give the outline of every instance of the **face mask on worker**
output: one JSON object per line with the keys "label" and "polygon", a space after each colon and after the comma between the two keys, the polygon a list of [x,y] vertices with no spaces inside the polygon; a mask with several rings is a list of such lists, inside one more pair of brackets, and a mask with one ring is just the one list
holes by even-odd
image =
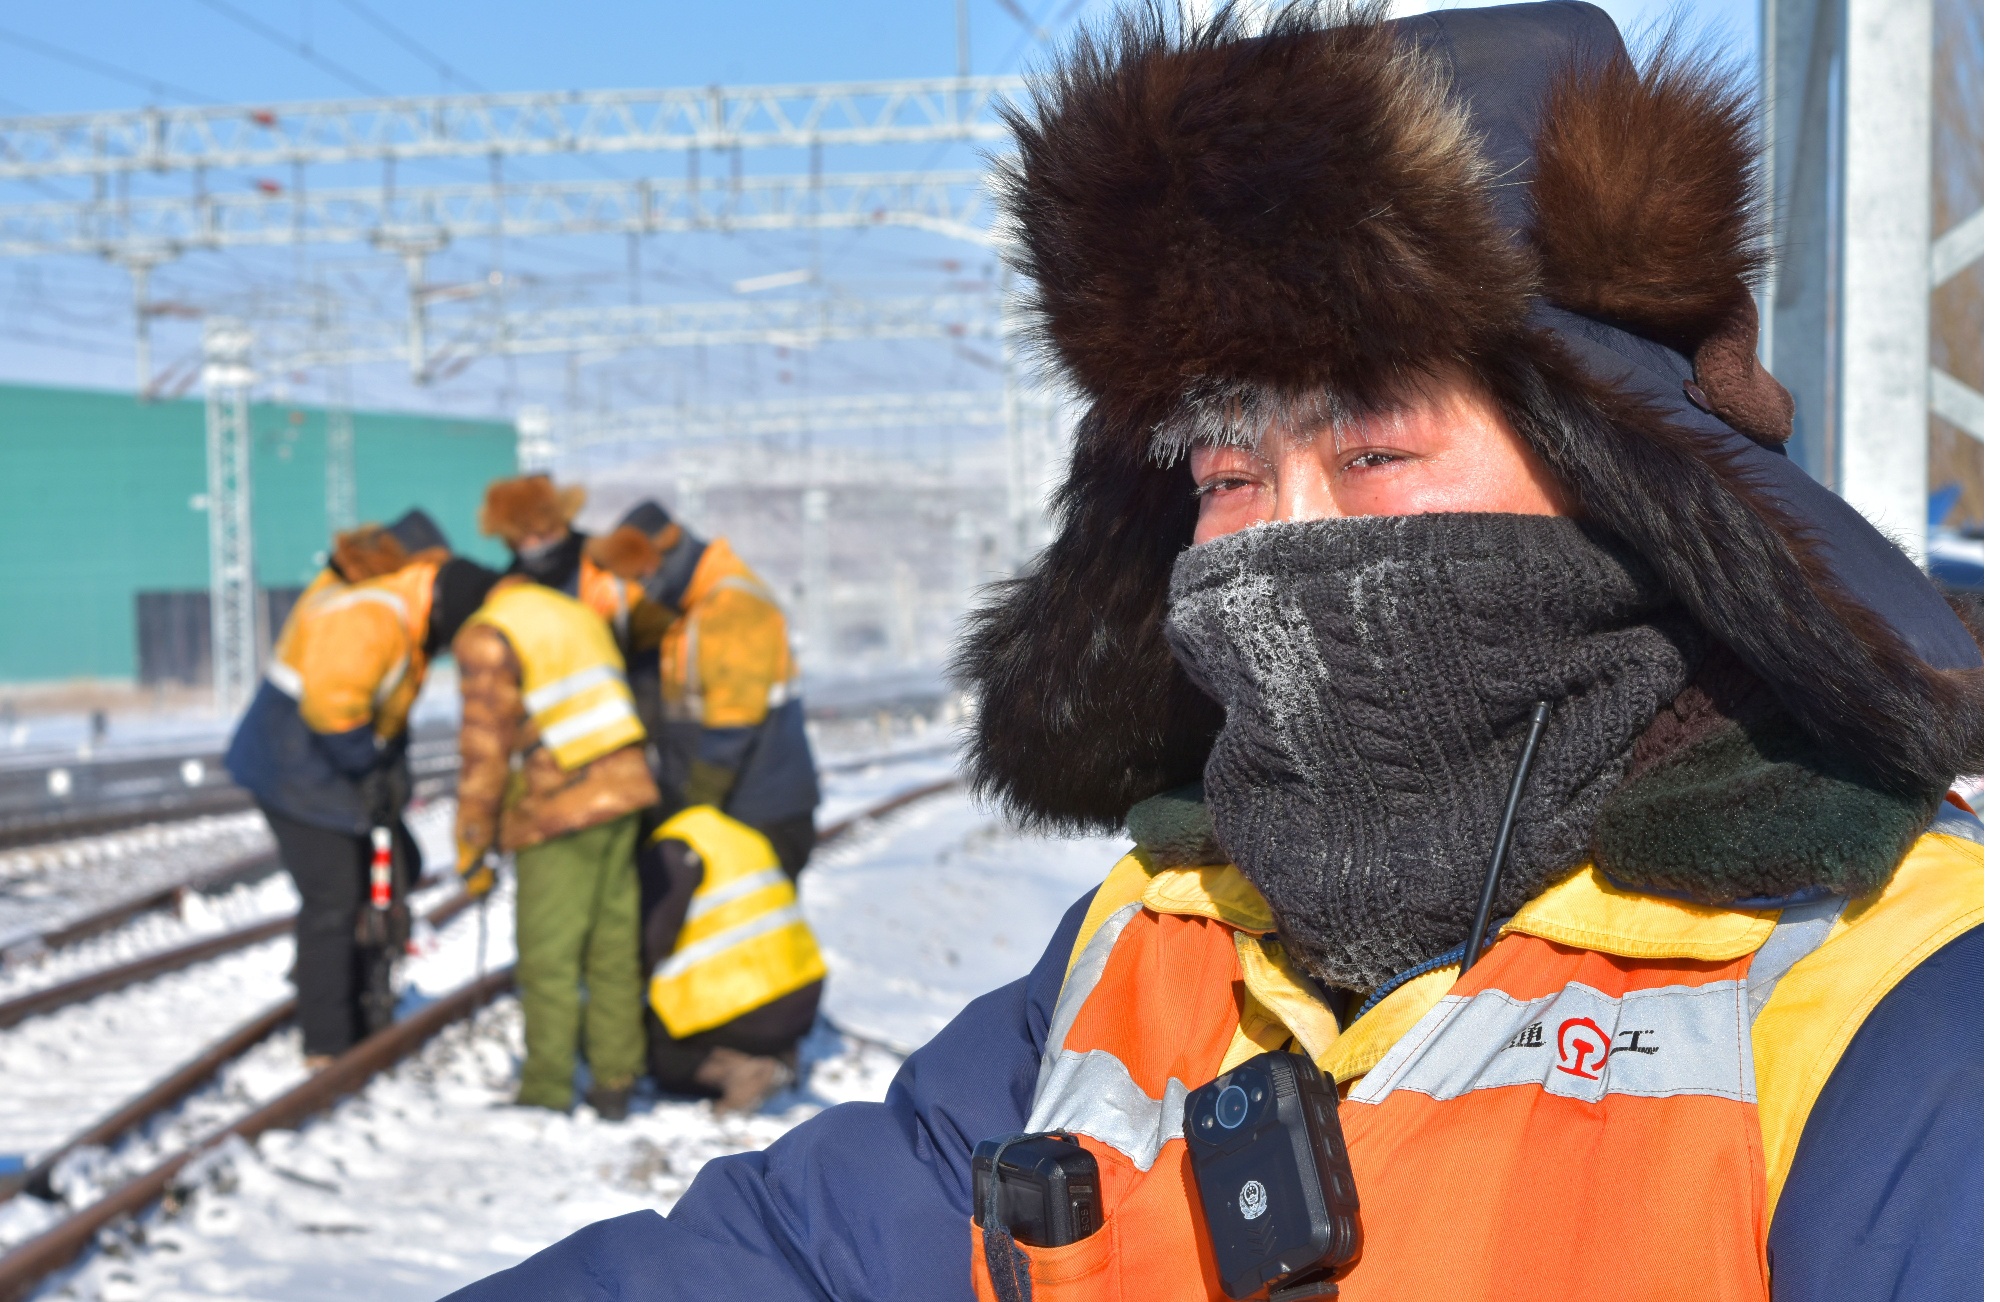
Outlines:
{"label": "face mask on worker", "polygon": [[580,537],[572,532],[552,541],[516,549],[515,554],[521,571],[536,581],[553,586],[561,586],[573,566],[581,544]]}
{"label": "face mask on worker", "polygon": [[1684,686],[1699,635],[1641,559],[1606,536],[1562,517],[1445,513],[1276,523],[1251,528],[1187,550],[1174,569],[1167,634],[1179,664],[1225,709],[1225,722],[1207,762],[1203,781],[1219,844],[1271,902],[1289,953],[1326,986],[1365,992],[1463,942],[1535,701],[1550,700],[1555,710],[1526,785],[1494,917],[1503,918],[1586,858],[1597,809],[1623,776],[1635,739]]}

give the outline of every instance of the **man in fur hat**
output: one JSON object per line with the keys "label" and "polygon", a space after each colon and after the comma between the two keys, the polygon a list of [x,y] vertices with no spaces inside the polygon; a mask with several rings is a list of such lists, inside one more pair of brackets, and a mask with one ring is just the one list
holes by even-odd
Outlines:
{"label": "man in fur hat", "polygon": [[[224,760],[232,779],[255,796],[302,899],[296,926],[298,1014],[308,1065],[320,1066],[390,1021],[395,1001],[388,974],[408,927],[400,896],[421,867],[421,857],[401,818],[410,793],[407,720],[430,664],[480,605],[498,574],[450,552],[447,540],[427,514],[414,509],[390,526],[366,525],[336,536],[327,568],[295,603],[278,636],[265,679],[236,730]],[[378,829],[389,833],[400,882],[395,918],[370,919],[368,893],[372,840]]]}
{"label": "man in fur hat", "polygon": [[[644,1212],[591,1227],[461,1297],[1215,1299],[1229,1294],[1376,1299],[1905,1299],[1980,1295],[1983,834],[1947,790],[1982,764],[1980,650],[1916,567],[1784,455],[1790,397],[1757,363],[1751,289],[1760,270],[1753,98],[1713,62],[1665,50],[1636,68],[1609,18],[1586,3],[1549,3],[1382,20],[1376,8],[1287,8],[1256,34],[1231,13],[1186,31],[1145,10],[1080,45],[1017,116],[1005,191],[1047,356],[1088,404],[1049,549],[978,617],[960,663],[981,704],[970,762],[978,787],[1043,828],[1129,827],[1138,846],[1065,920],[1033,973],[975,1003],[908,1062],[881,1106],[834,1108],[759,1152],[713,1161],[666,1219]],[[1302,1214],[1294,1187],[1204,1200],[1182,1128],[1188,1095],[1274,1051],[1334,1084],[1360,1227],[1343,1251],[1243,1261],[1261,1233]],[[1102,1227],[1079,1242],[1043,1247],[970,1193],[973,1145],[1022,1133],[1066,1133],[1096,1160]]]}
{"label": "man in fur hat", "polygon": [[577,599],[607,620],[629,665],[651,660],[671,619],[664,607],[647,599],[643,581],[658,568],[661,560],[651,541],[639,530],[622,526],[605,535],[593,536],[578,532],[571,523],[586,501],[586,490],[580,485],[558,486],[548,475],[539,473],[494,481],[489,485],[478,517],[481,534],[499,538],[515,556],[509,570]]}

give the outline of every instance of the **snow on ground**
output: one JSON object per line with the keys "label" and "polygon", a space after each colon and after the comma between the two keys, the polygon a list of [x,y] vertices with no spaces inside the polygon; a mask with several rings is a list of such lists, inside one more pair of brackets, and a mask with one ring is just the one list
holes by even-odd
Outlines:
{"label": "snow on ground", "polygon": [[1131,843],[1122,837],[1062,841],[1022,835],[955,793],[910,806],[822,851],[801,881],[802,902],[823,948],[830,971],[824,1003],[827,1014],[844,1029],[907,1048],[924,1043],[974,997],[1024,975],[1038,959],[1066,909],[1102,879]]}
{"label": "snow on ground", "polygon": [[[429,1299],[517,1260],[590,1221],[643,1208],[668,1209],[707,1158],[762,1146],[834,1101],[881,1098],[900,1061],[887,1047],[918,1045],[976,995],[1026,973],[1066,907],[1098,881],[1126,846],[1118,840],[1059,842],[1020,836],[955,792],[926,799],[862,828],[816,857],[803,882],[804,906],[828,955],[827,1025],[807,1043],[808,1079],[753,1118],[715,1119],[705,1104],[644,1097],[627,1124],[607,1125],[585,1107],[566,1117],[509,1105],[522,1049],[519,1004],[504,998],[302,1130],[227,1146],[197,1161],[169,1204],[101,1239],[99,1249],[36,1295],[46,1299]],[[281,941],[0,1033],[0,1136],[0,1152],[48,1145],[113,1107],[119,1087],[133,1090],[285,994],[289,943]],[[13,1245],[302,1078],[297,1035],[287,1030],[227,1067],[212,1085],[112,1150],[78,1153],[57,1168],[58,1206],[22,1197],[0,1204],[0,1248]],[[874,765],[828,764],[823,823],[951,771],[934,738],[902,737],[902,757]],[[406,1012],[461,985],[480,968],[480,909],[419,935],[404,974]],[[486,911],[485,968],[512,961],[511,898],[505,880]],[[428,859],[449,854],[448,811],[418,829]],[[132,1062],[129,1081],[102,1063],[107,1038]],[[31,1076],[64,1083],[73,1098],[22,1083]]]}
{"label": "snow on ground", "polygon": [[180,881],[229,861],[271,850],[272,842],[262,815],[252,811],[143,826],[125,831],[0,852],[0,951],[19,939],[56,927],[113,904]]}

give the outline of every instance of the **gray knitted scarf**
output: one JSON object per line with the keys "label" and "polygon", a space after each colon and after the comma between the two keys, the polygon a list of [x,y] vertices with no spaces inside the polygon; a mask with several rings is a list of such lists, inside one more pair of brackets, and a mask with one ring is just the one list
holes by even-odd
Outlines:
{"label": "gray knitted scarf", "polygon": [[1642,560],[1609,537],[1569,519],[1517,515],[1427,514],[1274,524],[1254,528],[1187,550],[1174,570],[1167,634],[1180,665],[1225,708],[1225,723],[1206,764],[1204,783],[1220,845],[1270,900],[1289,952],[1325,985],[1363,992],[1463,942],[1535,700],[1555,704],[1524,794],[1494,916],[1505,917],[1586,857],[1596,812],[1623,775],[1636,738],[1686,683],[1699,634]]}

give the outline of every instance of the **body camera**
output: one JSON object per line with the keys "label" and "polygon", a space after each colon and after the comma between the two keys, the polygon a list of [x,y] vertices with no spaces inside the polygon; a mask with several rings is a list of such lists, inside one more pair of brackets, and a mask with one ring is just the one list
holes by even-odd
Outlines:
{"label": "body camera", "polygon": [[1220,1279],[1230,1298],[1247,1298],[1269,1285],[1274,1296],[1331,1295],[1331,1273],[1354,1256],[1359,1247],[1358,1199],[1340,1127],[1332,1082],[1306,1056],[1269,1051],[1251,1059],[1189,1095],[1185,1104],[1184,1132]]}

